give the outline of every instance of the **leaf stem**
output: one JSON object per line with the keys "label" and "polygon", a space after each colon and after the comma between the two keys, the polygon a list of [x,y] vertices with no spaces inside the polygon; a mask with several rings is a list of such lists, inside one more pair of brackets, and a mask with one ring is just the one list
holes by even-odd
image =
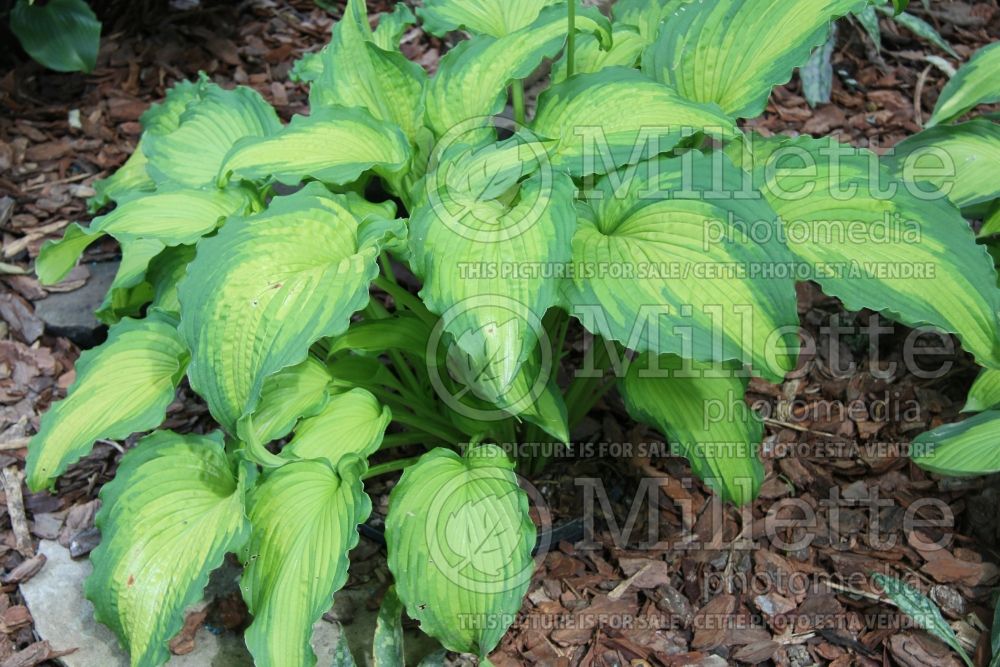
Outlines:
{"label": "leaf stem", "polygon": [[398,305],[410,311],[428,324],[433,327],[437,321],[437,317],[433,315],[417,297],[413,295],[400,285],[393,283],[383,276],[380,276],[375,279],[373,284],[380,289],[392,296]]}
{"label": "leaf stem", "polygon": [[513,110],[515,122],[519,128],[525,124],[525,97],[523,80],[515,80],[511,85]]}
{"label": "leaf stem", "polygon": [[[411,369],[405,356],[397,350],[390,349],[386,351],[391,361],[393,366],[405,387],[414,392],[421,392],[421,384]],[[364,310],[365,316],[374,319],[388,319],[391,315],[389,312],[382,304],[372,298]]]}
{"label": "leaf stem", "polygon": [[567,62],[567,78],[573,76],[575,69],[574,67],[575,63],[575,0],[569,0],[567,7],[568,28],[566,52]]}
{"label": "leaf stem", "polygon": [[465,437],[461,435],[457,435],[457,432],[452,432],[438,425],[421,418],[421,416],[406,412],[398,407],[394,408],[391,406],[393,420],[406,427],[422,431],[437,439],[442,443],[452,445],[464,441]]}
{"label": "leaf stem", "polygon": [[375,465],[369,468],[367,472],[362,475],[362,480],[366,480],[381,475],[402,470],[418,462],[421,457],[417,456],[397,460]]}
{"label": "leaf stem", "polygon": [[[594,377],[575,377],[566,395],[566,401],[569,412],[569,426],[571,430],[586,415],[599,398],[607,392],[614,383],[605,381],[603,372],[602,375]],[[594,351],[594,363],[595,367],[606,370],[610,358],[607,348],[608,343],[602,337],[594,336],[592,344]]]}
{"label": "leaf stem", "polygon": [[420,431],[406,431],[408,432],[392,433],[384,436],[381,444],[380,449],[388,449],[418,444],[425,445],[430,437],[427,433]]}
{"label": "leaf stem", "polygon": [[387,251],[382,251],[380,255],[380,261],[382,268],[382,272],[390,282],[394,284],[399,284],[392,268],[391,258]]}

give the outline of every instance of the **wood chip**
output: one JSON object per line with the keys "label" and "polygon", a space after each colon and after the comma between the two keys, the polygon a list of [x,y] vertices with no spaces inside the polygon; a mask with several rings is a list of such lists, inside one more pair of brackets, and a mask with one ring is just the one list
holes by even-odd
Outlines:
{"label": "wood chip", "polygon": [[0,475],[5,494],[8,513],[10,517],[15,538],[16,549],[27,558],[33,557],[35,552],[27,519],[25,513],[22,492],[23,473],[15,467],[6,467]]}

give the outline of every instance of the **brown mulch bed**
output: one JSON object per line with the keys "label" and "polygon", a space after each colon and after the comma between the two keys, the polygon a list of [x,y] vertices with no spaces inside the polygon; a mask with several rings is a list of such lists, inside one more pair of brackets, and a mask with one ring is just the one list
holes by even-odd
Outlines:
{"label": "brown mulch bed", "polygon": [[[863,332],[873,313],[846,314],[838,302],[802,285],[799,308],[804,330],[818,342],[816,353],[804,355],[798,372],[778,386],[753,381],[749,398],[768,417],[763,452],[767,474],[761,498],[743,512],[722,505],[698,483],[686,484],[691,474],[682,460],[618,451],[600,459],[557,459],[537,483],[558,526],[578,520],[584,492],[575,479],[600,478],[609,499],[615,522],[601,512],[587,539],[557,542],[541,562],[521,614],[492,658],[495,665],[724,665],[737,663],[787,665],[959,665],[957,657],[924,632],[913,628],[871,587],[871,571],[903,577],[936,600],[982,666],[988,660],[993,588],[998,582],[998,487],[995,479],[938,480],[911,465],[903,443],[929,427],[956,420],[977,368],[961,350],[927,359],[931,367],[950,361],[952,369],[941,378],[921,378],[898,365],[908,330],[898,326],[882,340],[877,368]],[[104,36],[98,70],[89,76],[53,74],[25,61],[0,76],[0,231],[3,241],[0,276],[0,458],[6,512],[0,518],[0,665],[34,666],[57,656],[52,647],[38,641],[16,585],[45,566],[32,547],[37,538],[58,539],[82,558],[96,543],[95,498],[128,443],[103,442],[60,480],[56,494],[29,494],[18,481],[27,442],[42,412],[71,384],[78,350],[68,339],[48,335],[31,305],[51,292],[77,289],[90,278],[86,262],[115,257],[114,242],[96,243],[68,280],[55,288],[42,288],[29,272],[42,241],[56,237],[69,222],[88,219],[84,205],[94,179],[111,173],[133,150],[140,132],[139,115],[174,82],[205,72],[219,83],[252,85],[286,118],[306,109],[306,90],[286,77],[294,59],[326,42],[333,17],[309,0],[260,0],[249,3],[207,3],[190,11],[166,11],[155,31],[122,30]],[[811,110],[802,97],[797,79],[776,90],[765,116],[746,125],[760,131],[832,134],[852,143],[888,147],[920,129],[915,119],[927,117],[946,78],[924,56],[945,55],[883,19],[885,48],[878,59],[859,29],[842,23],[835,59],[833,102]],[[912,10],[935,25],[964,58],[981,45],[1000,38],[1000,8],[993,2],[934,2],[926,13],[916,1]],[[618,398],[608,397],[573,435],[578,442],[648,443],[657,437],[627,418]],[[206,409],[184,388],[169,410],[167,427],[184,431],[207,426]],[[657,479],[652,515],[641,505],[631,538],[616,538],[613,522],[623,526],[642,479]],[[237,628],[247,620],[237,596],[221,599],[207,615],[218,627]],[[443,45],[415,33],[403,43],[408,56],[432,68]],[[645,547],[651,515],[659,544]],[[847,325],[848,334],[830,335],[836,325]]]}

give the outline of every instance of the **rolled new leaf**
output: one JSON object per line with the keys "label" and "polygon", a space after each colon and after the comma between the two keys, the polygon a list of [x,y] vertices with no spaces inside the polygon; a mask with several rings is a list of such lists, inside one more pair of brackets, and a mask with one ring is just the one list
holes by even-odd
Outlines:
{"label": "rolled new leaf", "polygon": [[111,328],[106,341],[99,347],[83,352],[76,365],[76,380],[70,387],[66,398],[54,404],[42,417],[40,430],[29,443],[26,470],[28,487],[35,490],[52,486],[55,480],[70,465],[88,453],[97,439],[123,439],[134,433],[152,429],[161,423],[187,365],[188,351],[172,322],[164,316],[154,313],[142,320],[126,319]]}
{"label": "rolled new leaf", "polygon": [[960,656],[968,667],[975,665],[963,648],[954,631],[942,615],[940,610],[934,602],[915,588],[903,581],[880,573],[872,573],[872,579],[899,608],[904,613],[910,617],[917,626],[922,628],[949,646]]}
{"label": "rolled new leaf", "polygon": [[397,594],[394,587],[390,586],[386,592],[380,607],[376,623],[373,645],[373,667],[395,667],[399,665],[404,665],[404,655],[402,613],[404,607]]}
{"label": "rolled new leaf", "polygon": [[330,608],[332,595],[346,583],[349,563],[348,553],[359,541],[357,526],[369,517],[371,504],[360,479],[366,464],[356,457],[348,457],[335,468],[321,460],[303,460],[289,463],[271,472],[249,495],[247,502],[251,529],[249,542],[240,554],[245,566],[240,586],[254,621],[246,631],[246,643],[257,665],[271,667],[298,667],[317,664],[310,645],[313,624]]}
{"label": "rolled new leaf", "polygon": [[168,642],[182,628],[185,609],[201,599],[210,573],[222,563],[225,553],[237,550],[247,538],[249,527],[243,511],[244,492],[249,483],[250,468],[242,465],[236,471],[223,449],[221,433],[208,436],[182,435],[163,430],[145,438],[123,457],[115,478],[101,490],[102,508],[96,519],[103,540],[90,556],[95,568],[86,583],[86,596],[93,602],[97,619],[111,628],[131,654],[131,664],[136,667],[156,667],[169,659]]}
{"label": "rolled new leaf", "polygon": [[693,101],[717,103],[730,117],[751,118],[763,112],[772,87],[788,82],[795,68],[803,66],[808,60],[813,49],[827,42],[831,21],[854,11],[860,11],[868,0],[818,0],[810,2],[788,2],[784,0],[719,0],[715,2],[673,3],[673,13],[665,17],[655,40],[643,55],[642,68],[649,75],[674,87],[683,96]]}
{"label": "rolled new leaf", "polygon": [[[532,271],[529,267],[569,261],[569,242],[574,225],[573,184],[567,175],[546,171],[544,164],[533,163],[522,171],[540,169],[518,185],[516,179],[522,172],[519,162],[510,177],[504,172],[497,178],[487,178],[485,187],[475,186],[482,172],[466,165],[482,165],[477,154],[455,163],[444,162],[426,178],[430,185],[426,200],[413,214],[410,221],[411,266],[424,282],[420,295],[429,310],[442,316],[443,331],[454,338],[454,344],[467,356],[468,376],[476,378],[490,400],[497,400],[506,393],[542,334],[541,320],[548,308],[557,303],[557,280],[553,272]],[[535,143],[523,149],[530,159],[538,147]],[[508,193],[517,193],[516,204],[507,205]]]}
{"label": "rolled new leaf", "polygon": [[485,445],[470,448],[464,457],[442,448],[431,451],[404,472],[403,477],[391,493],[386,528],[389,567],[395,578],[397,592],[411,618],[419,621],[423,631],[439,640],[446,649],[485,656],[493,650],[514,618],[530,582],[534,566],[531,554],[536,538],[535,528],[528,515],[528,498],[518,486],[513,466],[499,446]]}

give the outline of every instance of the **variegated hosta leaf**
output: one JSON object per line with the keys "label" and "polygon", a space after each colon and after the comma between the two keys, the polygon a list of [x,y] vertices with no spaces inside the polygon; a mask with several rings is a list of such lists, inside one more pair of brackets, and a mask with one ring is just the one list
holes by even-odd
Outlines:
{"label": "variegated hosta leaf", "polygon": [[152,192],[155,188],[155,183],[149,175],[146,169],[147,160],[142,150],[140,143],[122,166],[109,177],[100,179],[93,183],[94,195],[88,199],[88,209],[93,213],[113,201],[117,202],[124,197],[141,192]]}
{"label": "variegated hosta leaf", "polygon": [[396,221],[378,219],[361,222],[344,205],[349,199],[328,193],[320,184],[312,184],[292,195],[273,199],[268,209],[260,214],[230,220],[215,237],[203,240],[180,288],[181,331],[193,354],[188,374],[193,388],[205,398],[215,419],[233,434],[238,420],[255,409],[265,379],[282,369],[305,361],[310,345],[320,338],[337,335],[347,328],[350,315],[368,303],[368,285],[378,273],[377,258],[387,235],[403,236],[406,230]]}
{"label": "variegated hosta leaf", "polygon": [[535,21],[543,8],[549,5],[558,4],[562,0],[483,0],[476,2],[469,2],[462,0],[428,0],[416,11],[421,20],[423,29],[430,34],[443,37],[450,32],[458,30],[466,30],[471,33],[491,36],[499,38],[528,26]]}
{"label": "variegated hosta leaf", "polygon": [[124,456],[114,479],[101,490],[102,507],[96,519],[102,535],[101,543],[91,555],[95,570],[86,583],[86,596],[94,603],[97,619],[112,629],[131,653],[131,664],[138,667],[156,667],[169,659],[168,642],[182,628],[185,608],[201,599],[211,571],[220,566],[226,553],[237,550],[246,540],[249,528],[243,509],[244,492],[253,471],[243,464],[236,473],[223,448],[221,433],[208,436],[180,435],[165,430],[146,437]]}
{"label": "variegated hosta leaf", "polygon": [[1000,411],[988,410],[960,422],[941,426],[916,437],[911,446],[911,458],[921,467],[932,472],[950,476],[964,476],[988,474],[1000,472],[1000,449],[997,445],[1000,434]]}
{"label": "variegated hosta leaf", "polygon": [[310,106],[314,113],[322,107],[334,105],[366,108],[375,118],[398,126],[411,141],[415,141],[423,124],[423,93],[427,78],[425,71],[417,64],[410,61],[395,49],[387,50],[376,46],[368,20],[365,0],[349,0],[342,19],[334,27],[332,40],[317,56],[316,64],[312,65],[319,73],[310,87]]}
{"label": "variegated hosta leaf", "polygon": [[296,459],[324,459],[335,466],[342,460],[353,454],[365,460],[379,448],[385,431],[392,418],[389,408],[382,406],[372,394],[363,389],[356,388],[345,392],[333,395],[319,412],[301,421],[295,429],[294,437],[282,450],[282,457]]}
{"label": "variegated hosta leaf", "polygon": [[450,408],[449,417],[460,430],[471,437],[491,432],[498,422],[512,416],[536,425],[559,442],[569,442],[568,410],[555,378],[556,364],[551,357],[540,353],[544,346],[552,342],[543,338],[499,397],[489,377],[482,373],[463,351],[454,345],[436,358],[444,366],[432,370],[431,382],[440,397]]}
{"label": "variegated hosta leaf", "polygon": [[165,97],[162,101],[153,104],[142,114],[140,121],[145,132],[150,134],[165,135],[175,130],[180,126],[182,117],[187,109],[202,99],[210,91],[218,88],[203,72],[197,81],[179,81],[166,91]]}
{"label": "variegated hosta leaf", "polygon": [[440,640],[445,649],[485,656],[495,647],[515,616],[535,568],[531,555],[537,533],[528,513],[528,496],[519,488],[512,464],[501,449],[494,445],[471,447],[463,457],[441,447],[430,452],[405,471],[398,485],[392,490],[386,528],[389,567],[395,579],[397,592],[411,618],[419,621],[424,632]]}
{"label": "variegated hosta leaf", "polygon": [[186,273],[188,264],[194,259],[196,252],[195,245],[182,245],[168,248],[150,262],[145,279],[153,287],[153,299],[150,308],[173,314],[179,319],[180,305],[177,295],[179,283]]}
{"label": "variegated hosta leaf", "polygon": [[354,181],[364,172],[373,168],[383,176],[399,171],[409,159],[409,146],[406,138],[396,126],[377,120],[362,108],[319,108],[309,116],[297,116],[283,129],[272,136],[242,139],[229,153],[221,166],[220,180],[223,184],[231,178],[259,181],[272,177],[283,184],[294,185],[309,177],[340,186]]}
{"label": "variegated hosta leaf", "polygon": [[[562,49],[567,33],[566,9],[562,5],[545,8],[532,24],[498,39],[482,36],[460,43],[441,59],[437,73],[429,83],[426,100],[428,125],[439,137],[471,121],[485,126],[485,118],[497,114],[502,110],[507,98],[507,87],[512,81],[525,78],[539,66],[543,59],[553,57]],[[579,32],[593,32],[607,49],[611,44],[611,31],[609,22],[594,8],[580,8],[574,25]]]}
{"label": "variegated hosta leaf", "polygon": [[661,20],[689,1],[690,0],[618,0],[611,6],[614,27],[626,26],[635,28],[639,33],[644,44],[650,44],[656,36]]}
{"label": "variegated hosta leaf", "polygon": [[963,412],[979,412],[1000,406],[1000,370],[990,369],[983,369],[978,376],[970,389]]}
{"label": "variegated hosta leaf", "polygon": [[[798,319],[793,278],[781,269],[793,260],[780,238],[775,212],[761,199],[734,196],[746,175],[719,155],[705,156],[695,151],[678,158],[641,162],[635,169],[615,172],[599,181],[590,201],[578,204],[578,226],[573,239],[573,276],[564,282],[568,310],[594,333],[618,341],[633,350],[675,354],[702,361],[738,360],[769,379],[779,381],[795,364]],[[742,236],[737,230],[750,219],[760,234]]]}
{"label": "variegated hosta leaf", "polygon": [[996,177],[1000,166],[1000,125],[985,119],[976,119],[963,124],[930,128],[908,138],[896,145],[889,165],[900,180],[929,182],[933,187],[922,188],[929,192],[946,194],[951,202],[962,208],[1000,198],[1000,180]]}
{"label": "variegated hosta leaf", "polygon": [[978,236],[986,238],[986,246],[989,251],[995,258],[997,264],[1000,265],[1000,246],[998,246],[996,235],[1000,234],[1000,200],[994,202],[989,210],[985,214],[982,225]]}
{"label": "variegated hosta leaf", "polygon": [[[468,358],[469,366],[493,401],[504,395],[522,364],[535,347],[544,314],[557,300],[557,282],[552,273],[539,270],[543,263],[563,263],[569,260],[569,242],[573,228],[573,183],[566,175],[542,168],[518,186],[520,167],[509,174],[502,166],[500,179],[488,173],[482,186],[479,154],[474,154],[455,163],[443,162],[427,179],[429,191],[425,203],[414,212],[410,221],[411,266],[424,281],[420,294],[428,309],[443,318],[443,331],[454,337],[454,343]],[[513,207],[498,199],[509,191],[518,195]],[[530,157],[532,148],[522,146]]]}
{"label": "variegated hosta leaf", "polygon": [[[609,67],[622,67],[633,68],[638,64],[642,51],[646,44],[637,29],[630,26],[615,26],[612,35],[613,41],[610,49],[604,48],[597,38],[590,34],[581,35],[577,37],[575,48],[574,73],[593,73]],[[558,83],[564,81],[567,75],[567,53],[562,56],[552,67],[552,83]]]}
{"label": "variegated hosta leaf", "polygon": [[[113,201],[132,196],[139,192],[150,192],[156,189],[156,184],[151,177],[147,168],[148,161],[143,150],[143,141],[140,137],[139,145],[123,166],[111,176],[94,182],[95,196],[88,200],[88,205],[93,212]],[[146,110],[140,119],[145,133],[164,135],[177,129],[182,114],[189,105],[195,103],[212,85],[204,75],[198,82],[180,81],[167,90],[165,99]]]}
{"label": "variegated hosta leaf", "polygon": [[62,239],[47,242],[43,245],[36,263],[36,271],[42,284],[54,284],[63,279],[72,269],[82,252],[92,243],[105,234],[111,235],[121,242],[137,239],[155,239],[166,245],[175,245],[193,243],[216,228],[227,216],[245,212],[251,203],[247,192],[237,188],[222,190],[201,190],[186,188],[168,187],[157,192],[125,198],[112,212],[94,219],[87,229],[75,223],[69,226]]}
{"label": "variegated hosta leaf", "polygon": [[762,421],[743,400],[747,379],[738,376],[739,365],[723,366],[686,361],[673,355],[642,355],[631,362],[619,387],[627,409],[634,418],[654,426],[664,434],[673,448],[690,461],[693,472],[725,500],[740,506],[750,501],[758,494],[765,473],[756,451],[763,434]]}
{"label": "variegated hosta leaf", "polygon": [[183,375],[189,354],[172,322],[155,313],[143,320],[126,319],[111,328],[106,341],[98,347],[84,352],[76,363],[76,378],[65,399],[54,404],[42,418],[39,432],[29,443],[26,469],[29,488],[38,490],[51,485],[66,468],[86,454],[97,439],[123,439],[133,433],[152,429],[162,422],[167,407],[174,398],[175,388]]}
{"label": "variegated hosta leaf", "polygon": [[341,352],[373,353],[378,354],[392,350],[400,350],[419,357],[425,356],[428,338],[431,334],[431,327],[417,316],[403,311],[389,318],[373,320],[364,320],[352,323],[351,327],[343,334],[330,341],[328,352],[329,357]]}
{"label": "variegated hosta leaf", "polygon": [[739,132],[732,121],[714,104],[700,104],[681,97],[670,87],[654,81],[637,70],[613,66],[594,73],[580,75],[551,87],[540,96],[537,115],[532,123],[532,130],[539,136],[556,140],[551,159],[552,165],[566,169],[574,176],[606,173],[620,166],[637,162],[671,150],[684,138],[698,131],[719,138],[734,136]]}
{"label": "variegated hosta leaf", "polygon": [[109,325],[116,323],[123,317],[137,315],[143,306],[151,300],[154,295],[152,286],[144,280],[151,261],[165,249],[164,243],[156,239],[137,238],[125,240],[121,244],[122,258],[116,275],[95,315],[98,320]]}
{"label": "variegated hosta leaf", "polygon": [[322,410],[329,399],[330,386],[333,380],[325,365],[313,356],[309,356],[304,362],[281,370],[265,379],[258,408],[252,419],[257,443],[265,444],[286,436],[301,418],[313,416]]}
{"label": "variegated hosta leaf", "polygon": [[996,42],[982,48],[974,54],[972,58],[962,66],[946,85],[939,96],[933,114],[925,126],[932,127],[938,124],[949,122],[961,116],[977,105],[994,103],[1000,101],[1000,84],[996,75],[1000,65],[1000,42]]}
{"label": "variegated hosta leaf", "polygon": [[701,102],[715,102],[730,116],[741,118],[755,117],[764,111],[771,88],[789,81],[794,69],[806,63],[812,50],[826,42],[831,21],[863,7],[868,0],[815,0],[807,2],[788,2],[784,0],[719,0],[715,2],[680,3],[663,22],[656,39],[643,56],[642,67],[650,76],[674,86],[682,96]]}
{"label": "variegated hosta leaf", "polygon": [[976,244],[972,230],[956,209],[944,198],[917,197],[905,184],[896,182],[871,152],[842,145],[835,140],[820,140],[804,137],[788,141],[754,138],[755,172],[768,201],[782,218],[788,247],[800,261],[799,279],[815,279],[828,294],[840,298],[849,310],[874,309],[910,326],[931,325],[958,335],[964,346],[983,366],[1000,367],[1000,332],[996,316],[1000,301],[996,273],[986,249]]}
{"label": "variegated hosta leaf", "polygon": [[386,51],[399,50],[400,41],[408,28],[416,23],[417,19],[411,8],[404,3],[397,3],[393,8],[393,12],[383,12],[378,15],[378,24],[372,34],[372,42],[380,48]]}
{"label": "variegated hosta leaf", "polygon": [[356,457],[348,457],[335,470],[326,461],[310,460],[291,462],[269,473],[248,498],[251,537],[242,554],[245,570],[241,580],[242,595],[255,620],[246,631],[246,643],[258,665],[298,667],[317,663],[310,646],[313,625],[330,607],[333,594],[347,581],[348,553],[359,541],[357,525],[364,522],[371,512],[371,503],[360,480],[366,464]]}
{"label": "variegated hosta leaf", "polygon": [[[214,184],[224,158],[237,141],[246,137],[263,137],[272,135],[281,129],[281,124],[274,109],[254,90],[244,87],[226,90],[202,80],[194,89],[184,88],[175,101],[158,110],[142,140],[141,145],[148,161],[146,169],[158,184],[165,181],[178,183],[191,187],[208,187]],[[176,129],[170,129],[175,117],[177,124]]]}

